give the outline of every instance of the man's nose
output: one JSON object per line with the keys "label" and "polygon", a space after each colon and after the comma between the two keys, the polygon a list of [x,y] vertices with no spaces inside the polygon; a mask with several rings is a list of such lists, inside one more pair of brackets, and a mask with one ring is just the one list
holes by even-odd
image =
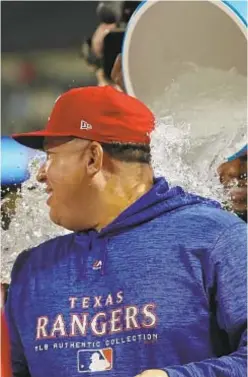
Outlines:
{"label": "man's nose", "polygon": [[45,183],[47,178],[46,171],[46,163],[45,163],[40,166],[42,167],[40,167],[38,172],[36,178],[39,183]]}

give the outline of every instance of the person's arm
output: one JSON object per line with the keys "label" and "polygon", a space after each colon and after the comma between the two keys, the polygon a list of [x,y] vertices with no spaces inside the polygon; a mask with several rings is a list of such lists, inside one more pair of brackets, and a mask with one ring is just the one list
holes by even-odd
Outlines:
{"label": "person's arm", "polygon": [[[11,353],[11,359],[12,365],[13,377],[31,377],[28,368],[27,362],[25,356],[23,347],[19,333],[16,324],[15,317],[16,313],[14,311],[13,304],[18,297],[15,296],[15,291],[17,282],[16,281],[16,271],[22,263],[18,263],[25,252],[20,254],[17,259],[14,265],[12,272],[12,280],[10,285],[6,304],[5,309],[5,314],[8,326],[10,343]],[[18,313],[18,315],[22,315],[22,313]]]}
{"label": "person's arm", "polygon": [[233,351],[231,354],[217,358],[212,358],[198,362],[194,362],[184,365],[171,366],[164,368],[164,375],[162,371],[145,371],[138,376],[141,377],[163,377],[245,377],[247,374],[246,319],[247,313],[246,302],[247,272],[246,268],[247,254],[247,232],[246,225],[240,222],[237,226],[232,227],[222,234],[217,241],[212,251],[211,255],[213,270],[215,275],[217,315],[218,324],[221,329],[225,330],[229,338],[229,343]]}
{"label": "person's arm", "polygon": [[6,284],[1,284],[1,327],[0,336],[1,340],[0,351],[1,358],[0,375],[2,377],[12,377],[12,373],[10,355],[10,349],[9,334],[6,321],[4,310],[4,305],[6,301],[6,288],[5,290]]}
{"label": "person's arm", "polygon": [[116,85],[124,92],[125,92],[125,88],[124,83],[122,69],[121,54],[119,54],[116,59],[114,63],[114,65],[111,72],[111,78]]}

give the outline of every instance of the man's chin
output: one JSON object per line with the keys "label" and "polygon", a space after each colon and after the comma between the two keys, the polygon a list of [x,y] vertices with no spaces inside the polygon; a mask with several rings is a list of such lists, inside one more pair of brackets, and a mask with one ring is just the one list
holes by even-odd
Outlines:
{"label": "man's chin", "polygon": [[76,232],[81,230],[83,229],[77,229],[67,222],[60,217],[62,216],[60,216],[51,209],[50,208],[49,217],[50,215],[50,220],[56,225],[65,229],[71,232]]}
{"label": "man's chin", "polygon": [[87,231],[90,229],[94,229],[94,226],[91,225],[86,223],[87,224],[83,223],[77,224],[69,217],[71,216],[64,216],[60,214],[52,207],[50,207],[49,215],[50,219],[54,224],[67,230],[73,232],[80,232]]}
{"label": "man's chin", "polygon": [[63,225],[61,223],[60,218],[56,212],[51,208],[50,207],[49,215],[50,219],[54,224],[58,226],[62,226],[63,228]]}

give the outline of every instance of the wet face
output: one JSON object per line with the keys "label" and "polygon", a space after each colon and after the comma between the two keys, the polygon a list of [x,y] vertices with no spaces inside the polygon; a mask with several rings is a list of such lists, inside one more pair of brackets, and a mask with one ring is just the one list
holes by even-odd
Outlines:
{"label": "wet face", "polygon": [[223,185],[230,200],[232,208],[232,210],[236,212],[241,213],[247,212],[247,155],[246,155],[231,161],[222,164],[218,169],[219,177],[220,175],[220,180]]}
{"label": "wet face", "polygon": [[94,195],[94,186],[95,178],[101,169],[102,157],[102,150],[100,144],[93,142],[79,139],[63,138],[47,138],[44,143],[44,147],[47,157],[46,163],[41,167],[38,173],[37,180],[46,185],[46,191],[48,195],[47,204],[50,208],[50,217],[53,222],[67,229],[75,231],[86,229],[91,226],[90,221],[93,201],[91,200]]}

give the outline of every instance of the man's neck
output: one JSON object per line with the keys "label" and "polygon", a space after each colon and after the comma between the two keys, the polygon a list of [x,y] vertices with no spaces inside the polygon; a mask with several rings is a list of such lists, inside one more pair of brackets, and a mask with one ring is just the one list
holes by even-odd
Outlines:
{"label": "man's neck", "polygon": [[148,165],[141,165],[131,169],[128,171],[121,171],[119,175],[114,175],[106,182],[105,193],[102,197],[101,204],[101,210],[99,214],[99,220],[95,230],[99,231],[115,220],[123,211],[129,207],[150,190],[153,185],[153,173],[151,167]]}

